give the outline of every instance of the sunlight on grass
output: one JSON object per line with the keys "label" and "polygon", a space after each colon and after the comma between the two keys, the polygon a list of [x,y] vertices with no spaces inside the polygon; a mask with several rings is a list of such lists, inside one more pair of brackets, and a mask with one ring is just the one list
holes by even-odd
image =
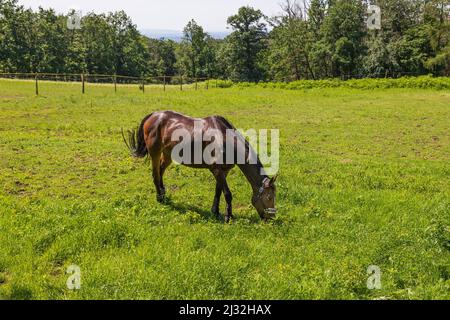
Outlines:
{"label": "sunlight on grass", "polygon": [[[191,86],[182,92],[173,88],[164,93],[160,87],[147,87],[144,95],[137,86],[120,87],[116,95],[111,86],[88,86],[84,96],[79,84],[40,83],[40,96],[34,96],[34,82],[0,80],[0,298],[19,299],[349,299],[401,298],[406,299],[450,299],[449,174],[450,146],[448,130],[450,91],[399,89],[380,90],[334,89],[289,90],[254,88],[215,89],[194,91]],[[196,117],[223,115],[239,128],[278,128],[281,132],[281,169],[278,184],[279,217],[271,224],[261,223],[250,202],[251,189],[237,168],[230,174],[229,183],[234,194],[235,222],[226,226],[209,213],[213,198],[213,179],[209,172],[174,166],[168,170],[166,180],[170,203],[164,206],[157,203],[148,163],[130,158],[121,138],[121,130],[136,127],[145,115],[158,110],[174,110]],[[81,267],[83,287],[78,291],[68,291],[66,268],[74,264]],[[382,290],[368,290],[366,270],[372,264],[382,269]]]}

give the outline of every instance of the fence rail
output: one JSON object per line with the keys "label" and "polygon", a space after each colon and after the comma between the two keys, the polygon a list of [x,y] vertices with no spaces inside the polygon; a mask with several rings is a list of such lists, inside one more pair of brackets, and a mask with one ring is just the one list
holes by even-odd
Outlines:
{"label": "fence rail", "polygon": [[[50,81],[73,82],[80,83],[80,89],[81,93],[86,94],[87,84],[112,84],[115,92],[118,92],[118,85],[135,85],[144,93],[147,86],[157,86],[165,91],[169,87],[178,89],[182,91],[186,88],[197,90],[202,89],[218,88],[220,80],[207,78],[194,78],[181,75],[142,77],[137,77],[117,75],[93,74],[80,74],[66,73],[62,74],[56,73],[0,73],[0,78],[30,80],[35,82],[35,93],[39,96],[39,81]],[[424,75],[423,73],[409,72],[384,72],[369,75],[359,74],[350,74],[339,77],[341,80],[374,78],[388,78],[393,79],[408,76],[406,77],[420,76]],[[296,80],[291,78],[280,81],[288,83]]]}
{"label": "fence rail", "polygon": [[36,95],[39,95],[39,81],[46,81],[76,82],[81,84],[80,88],[82,93],[86,93],[87,84],[113,84],[114,90],[116,93],[118,88],[117,85],[137,85],[140,90],[145,94],[145,87],[151,85],[159,85],[165,91],[168,86],[177,86],[182,92],[187,85],[197,90],[203,88],[207,90],[211,87],[210,82],[213,82],[212,87],[217,87],[217,81],[215,82],[208,78],[194,78],[181,75],[144,77],[136,77],[116,75],[92,74],[74,74],[68,73],[64,74],[52,73],[0,73],[0,78],[7,79],[11,79],[30,80],[35,82],[35,91]]}

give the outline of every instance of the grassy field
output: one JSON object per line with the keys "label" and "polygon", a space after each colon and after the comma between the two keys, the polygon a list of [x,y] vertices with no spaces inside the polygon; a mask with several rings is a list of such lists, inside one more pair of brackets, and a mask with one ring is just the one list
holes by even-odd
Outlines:
{"label": "grassy field", "polygon": [[[449,177],[450,143],[449,139],[450,91],[398,89],[383,90],[321,89],[290,91],[277,89],[239,88],[164,92],[159,88],[148,88],[144,95],[135,87],[120,87],[116,95],[110,86],[88,86],[86,95],[80,95],[80,84],[41,83],[40,96],[34,97],[34,82],[0,81],[0,298],[7,299],[384,299],[450,299]],[[237,168],[230,174],[229,183],[233,192],[236,221],[228,226],[216,220],[209,212],[213,198],[213,179],[209,172],[173,166],[165,176],[171,203],[163,206],[156,202],[148,163],[130,158],[121,138],[121,128],[135,128],[145,115],[157,110],[174,110],[194,116],[224,115],[239,128],[279,128],[281,132],[281,169],[278,184],[278,219],[268,224],[262,223],[250,203],[251,189]],[[367,290],[367,267],[376,264],[382,271],[382,290]],[[77,291],[68,290],[66,268],[77,264],[81,269],[82,288]]]}

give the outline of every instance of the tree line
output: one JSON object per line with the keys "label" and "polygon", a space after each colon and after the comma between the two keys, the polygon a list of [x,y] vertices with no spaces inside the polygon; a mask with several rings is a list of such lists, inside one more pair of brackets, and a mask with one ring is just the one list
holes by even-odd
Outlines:
{"label": "tree line", "polygon": [[58,14],[52,9],[31,10],[19,5],[17,0],[0,0],[0,72],[39,73],[113,74],[136,77],[147,76],[169,76],[182,75],[192,78],[208,78],[227,79],[240,82],[281,81],[351,77],[384,77],[421,74],[450,75],[450,25],[448,0],[375,0],[371,2],[381,7],[381,30],[368,30],[367,23],[369,2],[364,0],[314,0],[299,2],[292,0],[285,0],[280,9],[282,13],[273,17],[268,17],[259,10],[248,6],[240,8],[236,14],[229,17],[227,23],[232,31],[224,40],[214,39],[194,20],[189,21],[183,32],[183,39],[179,43],[164,39],[150,39],[141,34],[124,11],[105,14],[90,13],[82,18],[80,30],[67,28],[67,15]]}

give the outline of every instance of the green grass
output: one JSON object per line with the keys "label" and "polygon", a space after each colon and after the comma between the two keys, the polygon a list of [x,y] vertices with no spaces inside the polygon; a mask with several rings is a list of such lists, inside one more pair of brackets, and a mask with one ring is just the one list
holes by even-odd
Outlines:
{"label": "green grass", "polygon": [[[334,89],[288,90],[255,88],[172,91],[165,92],[153,86],[143,94],[135,87],[120,87],[116,95],[110,86],[88,86],[86,95],[80,95],[80,84],[41,83],[41,96],[34,97],[34,83],[0,80],[0,298],[9,299],[408,299],[450,299],[449,174],[450,142],[448,127],[450,112],[450,91],[399,89],[361,90],[344,88]],[[172,166],[165,177],[172,205],[158,205],[148,163],[130,158],[121,138],[121,128],[133,128],[150,112],[169,109],[200,117],[217,114],[227,117],[239,128],[279,128],[281,132],[281,168],[278,186],[279,219],[269,224],[263,224],[250,204],[251,190],[238,168],[230,174],[229,183],[234,195],[235,222],[229,226],[215,220],[209,212],[213,196],[213,179],[209,172]],[[78,291],[67,290],[65,269],[71,265],[81,266],[82,288]],[[368,290],[366,270],[372,264],[382,269],[382,290]]]}

